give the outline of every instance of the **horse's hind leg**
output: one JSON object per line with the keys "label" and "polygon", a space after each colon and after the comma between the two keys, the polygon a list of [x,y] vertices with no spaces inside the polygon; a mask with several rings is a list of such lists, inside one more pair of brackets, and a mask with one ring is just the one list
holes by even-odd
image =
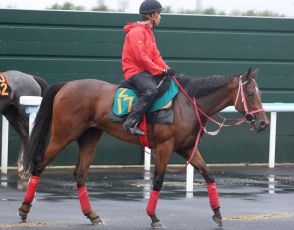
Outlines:
{"label": "horse's hind leg", "polygon": [[74,174],[77,184],[77,190],[81,208],[84,215],[94,224],[103,224],[102,220],[92,209],[90,203],[88,192],[85,184],[89,168],[94,158],[96,146],[102,134],[102,131],[94,128],[90,128],[83,133],[77,140],[80,150],[80,156],[76,166]]}
{"label": "horse's hind leg", "polygon": [[[217,187],[214,177],[211,171],[206,164],[197,148],[193,158],[190,163],[203,177],[207,183],[207,187],[210,204],[212,209],[213,209],[214,213],[213,219],[218,226],[221,227],[222,225],[222,217],[220,211],[219,198],[218,194]],[[188,156],[186,154],[185,159],[188,159]]]}
{"label": "horse's hind leg", "polygon": [[22,221],[26,221],[26,219],[32,205],[33,200],[35,196],[36,192],[38,186],[41,173],[43,172],[46,167],[58,154],[69,142],[70,141],[61,140],[59,141],[56,139],[53,140],[51,139],[46,150],[44,154],[44,157],[42,158],[35,159],[36,162],[31,176],[28,184],[27,189],[22,205],[19,209],[19,216],[21,217]]}

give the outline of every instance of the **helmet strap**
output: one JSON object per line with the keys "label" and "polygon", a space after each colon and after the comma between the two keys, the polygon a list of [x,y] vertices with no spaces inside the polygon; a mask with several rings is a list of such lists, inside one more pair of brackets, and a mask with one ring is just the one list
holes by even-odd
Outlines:
{"label": "helmet strap", "polygon": [[153,28],[157,27],[156,26],[154,17],[155,13],[154,11],[154,13],[146,15],[145,16],[149,22],[150,21],[152,24],[151,23],[152,27]]}

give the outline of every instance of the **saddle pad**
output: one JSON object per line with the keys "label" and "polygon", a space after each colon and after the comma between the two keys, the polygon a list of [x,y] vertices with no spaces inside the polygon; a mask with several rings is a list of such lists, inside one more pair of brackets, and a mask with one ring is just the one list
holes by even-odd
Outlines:
{"label": "saddle pad", "polygon": [[0,73],[0,97],[7,97],[9,94],[9,89],[10,89],[8,85],[8,83],[6,77],[3,73]]}
{"label": "saddle pad", "polygon": [[[131,110],[133,105],[136,101],[137,100],[137,96],[135,92],[131,89],[127,88],[118,88],[114,98],[113,109],[113,113],[118,116],[123,116],[128,114]],[[160,97],[156,99],[147,112],[148,113],[154,112],[159,110],[164,109],[170,108],[172,104],[172,100],[176,95],[178,93],[179,89],[176,83],[172,80],[170,86],[170,88]]]}

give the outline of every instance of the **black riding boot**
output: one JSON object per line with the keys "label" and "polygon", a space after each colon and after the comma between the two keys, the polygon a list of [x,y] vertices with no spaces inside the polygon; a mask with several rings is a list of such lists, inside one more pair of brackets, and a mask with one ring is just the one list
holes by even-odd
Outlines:
{"label": "black riding boot", "polygon": [[157,84],[153,76],[145,72],[142,72],[130,78],[128,81],[136,90],[138,97],[136,103],[134,104],[132,109],[127,119],[123,124],[123,128],[128,131],[132,134],[140,135],[144,135],[144,132],[138,128],[138,124],[142,119],[145,113],[156,98],[158,93]]}
{"label": "black riding boot", "polygon": [[[145,133],[141,130],[138,127],[139,123],[143,117],[145,112],[145,108],[143,108],[149,105],[149,104],[144,101],[140,100],[140,98],[138,98],[138,99],[134,105],[126,121],[124,122],[123,127],[127,132],[128,130],[131,134],[140,135],[144,135]],[[141,101],[141,103],[139,102]]]}
{"label": "black riding boot", "polygon": [[123,128],[128,131],[132,134],[140,135],[144,135],[144,132],[137,127],[139,123],[142,119],[145,113],[153,102],[156,97],[157,93],[157,89],[153,90],[154,89],[147,89],[147,91],[143,93],[139,96],[130,113],[127,119],[123,124]]}
{"label": "black riding boot", "polygon": [[128,131],[132,134],[139,135],[144,135],[145,133],[141,130],[138,128],[139,121],[135,119],[128,119],[124,122],[123,127],[124,129]]}

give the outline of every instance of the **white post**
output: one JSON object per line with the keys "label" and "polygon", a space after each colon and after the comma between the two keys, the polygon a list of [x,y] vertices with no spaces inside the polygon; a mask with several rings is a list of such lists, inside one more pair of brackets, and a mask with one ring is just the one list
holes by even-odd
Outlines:
{"label": "white post", "polygon": [[144,170],[146,171],[150,171],[151,165],[151,149],[150,149],[147,147],[145,147],[144,150]]}
{"label": "white post", "polygon": [[38,96],[21,96],[20,99],[20,104],[25,105],[26,107],[26,113],[29,114],[29,133],[30,135],[33,128],[35,118],[42,100],[42,97]]}
{"label": "white post", "polygon": [[269,157],[269,168],[274,168],[275,166],[275,155],[276,137],[276,128],[277,116],[277,112],[271,112],[270,127],[270,134]]}
{"label": "white post", "polygon": [[8,181],[7,174],[2,174],[1,177],[1,187],[8,187]]}
{"label": "white post", "polygon": [[190,164],[188,164],[186,168],[186,192],[193,192],[194,172],[194,167]]}
{"label": "white post", "polygon": [[30,135],[34,126],[34,121],[36,117],[39,107],[30,107],[26,108],[26,111],[29,115],[29,135]]}
{"label": "white post", "polygon": [[9,129],[9,125],[8,121],[5,116],[2,116],[2,140],[1,157],[1,173],[3,174],[7,174],[8,160],[8,143]]}
{"label": "white post", "polygon": [[150,178],[151,180],[151,175],[150,171],[145,171],[143,172],[144,176],[144,187],[143,191],[144,193],[144,198],[148,199],[150,196],[151,187],[151,183]]}

